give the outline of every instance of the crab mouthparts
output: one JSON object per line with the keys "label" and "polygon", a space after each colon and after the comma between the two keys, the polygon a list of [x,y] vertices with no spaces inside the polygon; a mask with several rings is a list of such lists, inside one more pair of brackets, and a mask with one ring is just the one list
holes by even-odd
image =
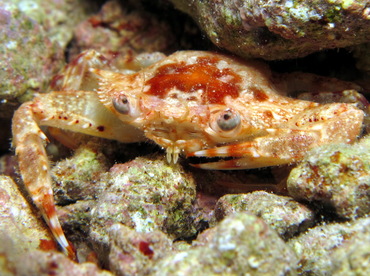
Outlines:
{"label": "crab mouthparts", "polygon": [[181,149],[175,145],[172,145],[166,149],[166,158],[168,163],[171,163],[176,164],[178,160]]}

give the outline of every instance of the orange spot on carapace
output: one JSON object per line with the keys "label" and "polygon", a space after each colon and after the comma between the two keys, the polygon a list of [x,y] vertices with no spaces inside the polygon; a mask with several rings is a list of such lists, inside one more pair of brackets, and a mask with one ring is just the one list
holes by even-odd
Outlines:
{"label": "orange spot on carapace", "polygon": [[264,117],[266,121],[270,120],[274,118],[272,112],[268,110],[267,110],[263,112],[263,117]]}
{"label": "orange spot on carapace", "polygon": [[268,95],[260,89],[256,87],[253,87],[253,89],[251,89],[254,97],[256,100],[261,102],[265,101],[269,99]]}
{"label": "orange spot on carapace", "polygon": [[165,98],[170,90],[174,88],[186,93],[191,93],[202,89],[202,104],[224,104],[224,98],[227,96],[234,98],[238,97],[240,90],[239,85],[241,81],[241,77],[229,68],[220,69],[216,66],[219,61],[219,58],[205,57],[197,57],[197,63],[188,65],[184,62],[166,64],[158,68],[154,77],[145,82],[150,86],[149,90],[145,93],[157,96],[161,98]]}

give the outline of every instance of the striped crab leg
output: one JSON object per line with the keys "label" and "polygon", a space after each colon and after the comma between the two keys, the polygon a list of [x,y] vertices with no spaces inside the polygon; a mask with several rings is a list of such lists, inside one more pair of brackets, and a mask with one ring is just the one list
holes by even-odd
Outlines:
{"label": "striped crab leg", "polygon": [[50,174],[50,167],[44,145],[48,139],[39,127],[38,122],[33,113],[31,101],[21,106],[15,113],[13,119],[13,145],[16,149],[16,154],[18,158],[20,170],[24,184],[37,208],[40,210],[53,235],[61,247],[63,252],[73,260],[77,260],[76,254],[72,244],[66,238],[59,222],[53,197],[52,184],[52,180]]}
{"label": "striped crab leg", "polygon": [[[52,182],[49,163],[45,148],[48,139],[39,127],[41,120],[45,118],[36,115],[46,112],[41,110],[39,114],[35,114],[35,108],[38,104],[34,102],[29,102],[24,104],[14,113],[12,125],[13,142],[18,160],[19,168],[26,188],[36,206],[41,212],[55,239],[61,247],[63,252],[73,260],[77,260],[75,251],[71,243],[69,243],[64,234],[57,216],[55,204],[53,197]],[[55,76],[50,85],[51,89],[74,90],[82,89],[84,83],[95,83],[89,74],[88,68],[95,66],[100,67],[104,67],[108,64],[105,58],[94,51],[88,51],[79,55],[71,64],[67,65],[61,73]],[[49,94],[41,94],[43,98]]]}

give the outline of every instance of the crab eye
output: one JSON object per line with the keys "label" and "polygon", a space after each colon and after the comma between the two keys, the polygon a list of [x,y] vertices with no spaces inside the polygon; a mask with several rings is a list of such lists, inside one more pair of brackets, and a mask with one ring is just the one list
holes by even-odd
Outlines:
{"label": "crab eye", "polygon": [[241,121],[240,116],[239,114],[235,112],[230,109],[228,109],[222,112],[217,120],[217,124],[220,129],[224,131],[230,131],[236,128],[240,125]]}
{"label": "crab eye", "polygon": [[113,99],[112,101],[113,105],[117,112],[122,113],[120,114],[128,115],[130,112],[130,103],[128,99],[125,95],[121,95],[118,97]]}

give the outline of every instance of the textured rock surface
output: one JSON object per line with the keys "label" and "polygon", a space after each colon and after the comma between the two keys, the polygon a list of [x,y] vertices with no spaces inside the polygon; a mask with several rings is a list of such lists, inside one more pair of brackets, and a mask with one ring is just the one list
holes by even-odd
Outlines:
{"label": "textured rock surface", "polygon": [[115,275],[108,271],[100,270],[95,264],[86,262],[87,263],[78,264],[72,261],[65,256],[61,253],[55,252],[44,252],[38,250],[31,252],[20,255],[13,255],[13,261],[17,264],[14,270],[14,274],[9,275],[20,275],[22,276],[31,275],[50,276],[48,275],[73,276],[78,276],[82,275],[91,276],[110,276]]}
{"label": "textured rock surface", "polygon": [[[184,171],[180,165],[170,165],[162,158],[137,158],[132,161],[115,165],[109,170],[111,163],[109,159],[114,160],[115,154],[121,152],[115,143],[105,140],[94,138],[77,149],[72,156],[56,163],[52,170],[53,177],[55,181],[53,189],[55,194],[56,202],[61,205],[70,204],[60,209],[60,219],[64,227],[75,240],[80,240],[78,236],[84,233],[90,233],[89,238],[96,244],[97,248],[106,247],[109,242],[109,227],[116,223],[123,223],[139,232],[149,232],[155,230],[161,230],[169,234],[173,238],[184,238],[195,235],[198,228],[197,224],[203,223],[199,218],[198,209],[193,207],[195,199],[195,184],[192,176]],[[148,150],[147,146],[142,149]],[[128,149],[123,145],[123,149]]]}
{"label": "textured rock surface", "polygon": [[350,238],[344,245],[337,249],[331,255],[333,266],[333,275],[370,275],[370,264],[369,260],[370,252],[370,232],[368,227],[362,232],[360,232],[356,235]]}
{"label": "textured rock surface", "polygon": [[41,218],[33,209],[23,196],[14,182],[8,177],[4,176],[0,176],[0,274],[3,275],[111,275],[111,273],[100,271],[96,265],[91,263],[79,264],[74,263],[61,253],[56,252],[56,245],[53,240],[46,225]]}
{"label": "textured rock surface", "polygon": [[218,274],[225,275],[244,275],[248,274],[259,275],[295,275],[296,257],[292,250],[282,241],[276,233],[272,230],[260,219],[252,215],[239,213],[234,215],[229,216],[213,229],[207,230],[202,236],[210,234],[210,236],[202,239],[207,241],[201,246],[197,247],[170,255],[158,262],[153,269],[153,275],[214,275]]}
{"label": "textured rock surface", "polygon": [[296,233],[305,231],[309,227],[313,225],[315,216],[314,212],[303,205],[295,201],[291,197],[280,196],[262,191],[257,191],[249,194],[226,195],[220,198],[215,209],[215,215],[218,220],[220,220],[229,215],[238,212],[244,212],[253,214],[261,218],[284,239],[291,237]]}
{"label": "textured rock surface", "polygon": [[100,52],[112,62],[117,68],[125,67],[125,63],[132,62],[137,54],[145,52],[151,53],[156,51],[163,52],[168,52],[172,49],[175,42],[175,38],[169,25],[159,19],[160,17],[150,13],[140,10],[131,10],[130,5],[118,3],[120,1],[109,1],[102,6],[100,12],[92,16],[88,19],[84,21],[75,28],[75,36],[70,51],[73,57],[82,51],[88,49],[94,49]]}
{"label": "textured rock surface", "polygon": [[64,57],[62,48],[58,44],[51,42],[41,25],[26,15],[20,10],[13,6],[9,7],[0,1],[0,66],[2,69],[0,72],[0,118],[10,119],[14,110],[20,103],[30,100],[35,92],[44,92],[51,78],[62,66]]}
{"label": "textured rock surface", "polygon": [[134,229],[139,232],[148,232],[156,230],[161,230],[168,234],[173,238],[183,238],[192,236],[196,233],[196,229],[193,224],[194,219],[191,215],[192,208],[192,204],[195,199],[195,184],[190,175],[186,174],[179,165],[170,165],[163,159],[154,160],[143,158],[138,158],[125,164],[118,164],[112,167],[107,178],[107,189],[100,194],[96,205],[91,211],[93,228],[91,234],[93,238],[96,242],[105,244],[108,240],[106,235],[108,227],[116,223],[122,223]]}
{"label": "textured rock surface", "polygon": [[244,57],[260,57],[266,59],[281,59],[301,57],[313,52],[325,49],[350,46],[366,42],[370,39],[370,9],[367,5],[367,0],[348,1],[336,0],[297,1],[255,0],[205,1],[195,1],[171,0],[176,7],[192,16],[216,46],[223,48]]}
{"label": "textured rock surface", "polygon": [[364,218],[350,223],[338,223],[324,225],[313,228],[288,242],[296,252],[300,260],[299,263],[298,272],[303,275],[367,275],[366,271],[370,270],[369,258],[370,250],[368,241],[370,236],[370,218]]}
{"label": "textured rock surface", "polygon": [[105,188],[105,184],[99,182],[101,174],[109,169],[109,162],[104,154],[100,151],[96,149],[101,146],[96,143],[100,142],[105,142],[100,140],[92,140],[84,145],[83,145],[76,150],[71,158],[64,159],[59,162],[53,167],[51,172],[54,180],[56,182],[53,189],[56,201],[58,204],[63,205],[80,200],[88,200],[95,199],[100,192]]}
{"label": "textured rock surface", "polygon": [[84,0],[80,1],[60,0],[57,1],[53,0],[14,0],[10,1],[4,0],[0,0],[0,4],[2,2],[8,7],[15,7],[41,25],[50,41],[58,43],[63,49],[69,43],[72,38],[74,29],[78,23],[85,19],[90,14],[98,9],[97,1],[92,1]]}
{"label": "textured rock surface", "polygon": [[110,228],[109,233],[110,240],[109,265],[110,270],[117,275],[148,275],[151,268],[157,261],[171,252],[172,240],[167,237],[163,232],[157,230],[152,232],[144,233],[139,233],[121,224],[115,224]]}
{"label": "textured rock surface", "polygon": [[370,198],[370,153],[369,149],[370,141],[370,137],[368,136],[352,146],[343,144],[339,145],[334,144],[316,148],[310,151],[303,162],[291,172],[287,182],[289,194],[294,198],[298,200],[305,200],[311,202],[318,203],[321,207],[333,210],[341,217],[351,219],[369,214],[370,210],[369,200]]}
{"label": "textured rock surface", "polygon": [[[52,238],[40,216],[35,213],[32,207],[23,196],[18,187],[12,180],[12,179],[6,176],[0,176],[0,234],[3,240],[10,246],[14,247],[20,253],[31,250],[38,249],[42,240],[52,241]],[[0,247],[0,251],[4,253],[1,249],[5,247]]]}

